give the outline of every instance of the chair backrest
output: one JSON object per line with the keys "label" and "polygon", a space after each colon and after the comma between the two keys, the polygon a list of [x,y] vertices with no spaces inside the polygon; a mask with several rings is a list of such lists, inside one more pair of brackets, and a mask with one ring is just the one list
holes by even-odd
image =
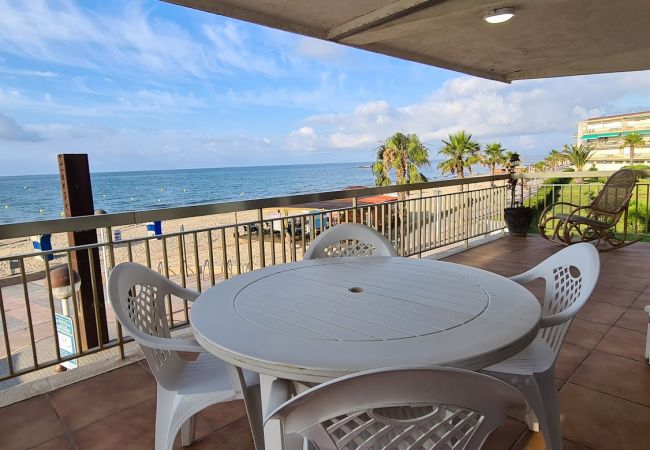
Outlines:
{"label": "chair backrest", "polygon": [[319,235],[311,244],[302,258],[306,260],[332,257],[365,256],[397,256],[397,253],[391,244],[382,234],[371,228],[365,225],[354,223],[340,224],[328,229]]}
{"label": "chair backrest", "polygon": [[634,171],[630,169],[621,169],[611,175],[599,193],[591,204],[591,209],[594,213],[598,213],[610,215],[616,215],[622,212],[626,208],[631,197],[636,183],[636,175]]}
{"label": "chair backrest", "polygon": [[586,302],[593,291],[597,282],[600,268],[600,259],[598,251],[591,243],[578,243],[565,248],[556,253],[525,273],[510,278],[520,283],[525,283],[540,278],[545,279],[545,296],[542,308],[542,316],[539,335],[550,345],[554,352],[556,357],[573,318]]}
{"label": "chair backrest", "polygon": [[168,318],[165,305],[166,298],[171,295],[184,296],[188,291],[175,284],[166,278],[142,265],[128,262],[117,265],[112,269],[109,279],[108,289],[110,301],[118,320],[122,326],[141,346],[155,379],[162,385],[168,388],[176,379],[176,374],[184,363],[176,352],[147,346],[147,341],[150,336],[161,338],[171,338]]}
{"label": "chair backrest", "polygon": [[293,398],[270,414],[267,419],[281,419],[284,434],[298,433],[310,441],[320,450],[384,449],[478,449],[493,430],[504,423],[508,413],[525,414],[528,410],[528,405],[522,396],[514,387],[493,377],[460,369],[428,366],[382,369],[359,373],[336,379],[313,388]]}

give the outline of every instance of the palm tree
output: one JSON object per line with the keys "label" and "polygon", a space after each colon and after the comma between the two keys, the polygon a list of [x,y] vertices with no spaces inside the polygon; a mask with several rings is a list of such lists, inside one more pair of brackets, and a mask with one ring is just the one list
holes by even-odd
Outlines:
{"label": "palm tree", "polygon": [[487,144],[484,150],[484,154],[481,160],[484,165],[489,169],[491,175],[495,175],[495,169],[497,165],[503,165],[507,160],[505,155],[506,149],[499,143],[493,143]]}
{"label": "palm tree", "polygon": [[567,159],[565,154],[556,150],[557,149],[552,149],[546,159],[548,162],[550,167],[556,170],[565,163],[566,159]]}
{"label": "palm tree", "polygon": [[[471,140],[472,135],[467,133],[463,130],[454,134],[450,134],[448,140],[442,140],[444,145],[437,153],[448,158],[438,164],[438,168],[442,170],[443,174],[449,173],[455,175],[460,178],[464,178],[464,171],[467,167],[471,175],[471,164],[478,162],[478,154],[480,150],[479,144]],[[462,184],[460,188],[462,191]]]}
{"label": "palm tree", "polygon": [[[379,186],[392,184],[390,177],[391,171],[395,173],[396,184],[409,184],[422,182],[426,182],[427,178],[419,171],[420,167],[430,165],[428,150],[426,146],[422,144],[416,134],[411,134],[407,135],[401,132],[397,132],[386,140],[377,150],[377,158],[372,167],[373,174],[375,175],[375,184]],[[407,195],[403,192],[399,192],[400,199],[404,199]]]}
{"label": "palm tree", "polygon": [[[578,144],[580,145],[573,144],[572,146],[564,145],[562,153],[563,153],[568,161],[573,164],[578,172],[582,171],[584,167],[592,155],[593,151],[592,147],[588,145]],[[582,178],[577,178],[575,183],[582,183]]]}
{"label": "palm tree", "polygon": [[621,150],[626,146],[630,148],[630,164],[634,164],[634,152],[635,146],[641,146],[646,145],[643,138],[638,132],[634,132],[622,136],[621,143]]}
{"label": "palm tree", "polygon": [[532,165],[532,166],[536,173],[537,172],[544,172],[548,166],[548,164],[545,160],[541,160],[536,162]]}

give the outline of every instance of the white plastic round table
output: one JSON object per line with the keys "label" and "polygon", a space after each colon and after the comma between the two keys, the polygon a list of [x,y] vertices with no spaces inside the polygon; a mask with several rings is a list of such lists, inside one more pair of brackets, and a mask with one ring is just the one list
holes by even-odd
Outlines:
{"label": "white plastic round table", "polygon": [[307,382],[322,382],[335,377],[373,368],[413,365],[444,365],[477,370],[514,355],[528,345],[536,335],[540,316],[540,304],[530,291],[504,277],[482,270],[461,265],[425,259],[360,257],[312,260],[274,266],[246,273],[221,283],[202,293],[192,307],[190,321],[197,341],[213,354],[238,366],[282,378]]}
{"label": "white plastic round table", "polygon": [[246,273],[225,281],[202,293],[191,308],[190,321],[196,339],[207,350],[223,360],[263,375],[262,396],[269,395],[263,376],[303,382],[321,382],[343,375],[374,368],[416,365],[441,365],[477,370],[508,358],[525,348],[537,334],[541,311],[539,303],[530,291],[506,278],[480,269],[433,260],[393,257],[361,257],[357,258],[333,258],[304,261],[274,266]]}

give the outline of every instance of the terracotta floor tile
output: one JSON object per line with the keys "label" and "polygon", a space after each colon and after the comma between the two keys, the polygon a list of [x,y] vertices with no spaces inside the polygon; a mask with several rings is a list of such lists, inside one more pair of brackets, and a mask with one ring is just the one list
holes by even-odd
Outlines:
{"label": "terracotta floor tile", "polygon": [[578,313],[576,317],[578,318],[608,325],[612,325],[622,316],[625,311],[625,308],[607,303],[592,302],[588,302]]}
{"label": "terracotta floor tile", "polygon": [[511,418],[507,418],[506,423],[502,426],[498,428],[491,434],[483,445],[482,450],[497,450],[508,449],[512,447],[527,428],[525,423]]}
{"label": "terracotta floor tile", "polygon": [[154,449],[155,400],[150,400],[101,419],[71,433],[74,442],[78,450],[114,450],[118,449],[141,450]]}
{"label": "terracotta floor tile", "polygon": [[569,440],[596,450],[629,449],[645,449],[650,441],[650,408],[570,383],[564,385],[560,392],[560,399],[563,436]]}
{"label": "terracotta floor tile", "polygon": [[246,417],[246,413],[244,403],[241,399],[236,401],[226,402],[213,405],[205,409],[199,413],[208,423],[212,430],[216,431],[243,417]]}
{"label": "terracotta floor tile", "polygon": [[585,359],[589,353],[589,350],[570,344],[564,343],[561,348],[555,366],[555,377],[562,379],[568,379]]}
{"label": "terracotta floor tile", "polygon": [[646,293],[644,292],[639,295],[635,301],[630,307],[632,308],[639,309],[643,310],[647,305],[650,305],[650,293]]}
{"label": "terracotta floor tile", "polygon": [[646,337],[644,333],[637,331],[616,327],[612,327],[601,342],[597,345],[596,349],[600,351],[633,359],[640,361],[644,361],[644,357],[646,341]]}
{"label": "terracotta floor tile", "polygon": [[635,361],[630,359],[597,351],[593,351],[570,379],[570,383],[602,392],[650,407],[650,367],[647,363]]}
{"label": "terracotta floor tile", "polygon": [[[202,417],[198,415],[196,416],[195,435],[194,440],[199,440],[213,432],[211,425]],[[173,449],[180,450],[186,448],[181,446],[180,431],[176,436],[174,444]]]}
{"label": "terracotta floor tile", "polygon": [[647,278],[642,278],[632,277],[624,275],[601,272],[601,276],[596,286],[597,290],[604,288],[614,289],[623,287],[629,290],[634,290],[640,292],[644,290],[647,286],[649,281]]}
{"label": "terracotta floor tile", "polygon": [[62,425],[50,403],[50,401],[46,395],[41,395],[0,409],[0,447],[4,449],[26,449],[48,441],[65,433]]}
{"label": "terracotta floor tile", "polygon": [[642,310],[636,309],[628,309],[616,323],[616,326],[630,329],[639,331],[645,333],[647,330],[649,317],[648,313]]}
{"label": "terracotta floor tile", "polygon": [[74,449],[70,440],[67,435],[62,435],[43,443],[31,448],[30,450],[70,450]]}
{"label": "terracotta floor tile", "polygon": [[527,429],[522,434],[519,439],[512,448],[515,450],[545,450],[546,448],[543,437],[541,433],[531,431]]}
{"label": "terracotta floor tile", "polygon": [[639,291],[624,289],[615,289],[611,288],[609,289],[601,289],[595,290],[589,298],[588,302],[604,302],[621,306],[627,307],[631,305],[639,295]]}
{"label": "terracotta floor tile", "polygon": [[590,447],[585,446],[568,440],[567,439],[563,439],[563,450],[591,450]]}
{"label": "terracotta floor tile", "polygon": [[51,393],[52,403],[69,430],[76,430],[98,420],[152,398],[156,396],[156,386],[154,378],[138,364],[132,364],[60,389]]}
{"label": "terracotta floor tile", "polygon": [[[525,431],[517,442],[512,448],[514,450],[546,450],[546,448],[542,434],[528,430]],[[591,448],[563,439],[563,450],[591,450]]]}
{"label": "terracotta floor tile", "polygon": [[565,338],[565,343],[576,345],[590,350],[594,348],[607,332],[609,330],[610,326],[589,321],[577,318],[575,318],[572,322]]}
{"label": "terracotta floor tile", "polygon": [[188,447],[183,447],[186,449],[206,450],[210,449],[229,450],[254,450],[254,446],[247,418],[242,417],[224,428],[200,439],[195,440],[192,445]]}

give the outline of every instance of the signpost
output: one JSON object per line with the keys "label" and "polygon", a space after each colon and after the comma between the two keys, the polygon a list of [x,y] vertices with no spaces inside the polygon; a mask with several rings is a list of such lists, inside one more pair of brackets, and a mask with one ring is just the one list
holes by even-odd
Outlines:
{"label": "signpost", "polygon": [[[59,356],[62,358],[73,355],[77,353],[75,338],[73,319],[63,314],[55,313],[56,326],[59,345]],[[72,369],[78,367],[77,359],[74,359],[60,363],[61,365],[68,369]]]}

